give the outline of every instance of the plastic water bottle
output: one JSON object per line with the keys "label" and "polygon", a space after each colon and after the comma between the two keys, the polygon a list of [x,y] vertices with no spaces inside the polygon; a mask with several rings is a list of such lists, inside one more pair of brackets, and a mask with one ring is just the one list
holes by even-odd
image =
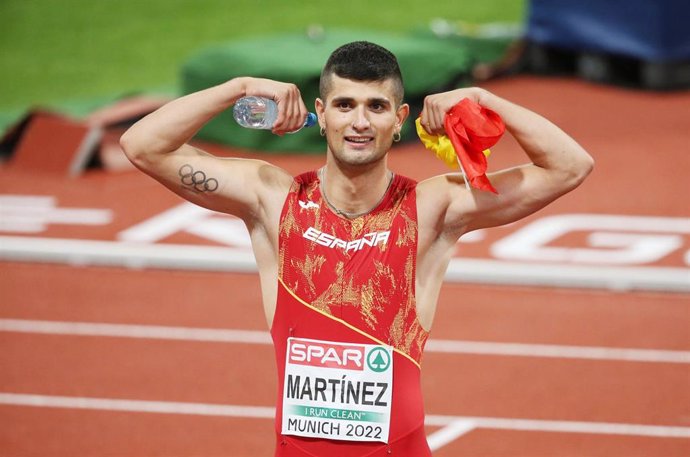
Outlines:
{"label": "plastic water bottle", "polygon": [[[240,99],[234,104],[233,111],[234,118],[239,125],[246,128],[259,129],[264,129],[268,130],[272,128],[278,116],[278,109],[277,104],[274,100],[255,96],[248,96]],[[317,116],[310,112],[307,117],[302,127],[310,127],[317,123]]]}

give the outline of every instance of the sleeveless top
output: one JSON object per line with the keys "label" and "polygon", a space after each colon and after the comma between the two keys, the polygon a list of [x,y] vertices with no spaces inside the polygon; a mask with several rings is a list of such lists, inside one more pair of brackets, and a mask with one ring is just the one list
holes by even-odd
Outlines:
{"label": "sleeveless top", "polygon": [[[420,382],[420,360],[428,335],[419,322],[416,311],[415,284],[417,244],[416,181],[395,174],[383,200],[371,212],[351,220],[336,216],[322,196],[317,172],[311,171],[296,177],[283,206],[279,230],[279,280],[276,309],[271,329],[278,370],[278,399],[276,413],[276,456],[338,455],[344,457],[389,455],[431,456],[424,432],[424,416]],[[380,419],[384,431],[373,422],[358,422],[361,416],[384,418],[387,410],[388,419]],[[364,368],[372,377],[361,382],[350,380]],[[383,379],[390,358],[390,382]]]}

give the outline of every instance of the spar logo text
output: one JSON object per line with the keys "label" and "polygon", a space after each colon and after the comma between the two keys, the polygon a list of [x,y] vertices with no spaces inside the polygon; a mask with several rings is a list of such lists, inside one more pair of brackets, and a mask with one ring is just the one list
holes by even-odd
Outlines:
{"label": "spar logo text", "polygon": [[294,364],[362,371],[364,368],[365,347],[354,345],[343,345],[300,340],[296,341],[290,341],[288,357],[290,363]]}

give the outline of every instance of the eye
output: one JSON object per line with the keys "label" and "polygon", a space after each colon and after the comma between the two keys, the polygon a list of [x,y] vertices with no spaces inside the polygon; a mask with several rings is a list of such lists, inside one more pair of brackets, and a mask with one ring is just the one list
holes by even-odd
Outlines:
{"label": "eye", "polygon": [[381,112],[386,110],[387,109],[387,105],[385,103],[381,102],[372,102],[369,106],[372,111],[377,112]]}
{"label": "eye", "polygon": [[351,103],[347,101],[341,101],[336,104],[336,107],[341,110],[347,110],[351,108]]}

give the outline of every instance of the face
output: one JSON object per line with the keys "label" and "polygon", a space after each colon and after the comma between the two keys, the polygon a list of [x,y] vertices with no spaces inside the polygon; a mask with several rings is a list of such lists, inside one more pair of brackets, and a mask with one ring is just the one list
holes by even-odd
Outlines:
{"label": "face", "polygon": [[389,80],[379,82],[375,81],[356,81],[332,75],[330,87],[325,100],[317,99],[316,108],[321,126],[325,127],[329,156],[342,164],[353,166],[372,164],[384,158],[391,146],[394,133],[399,132],[402,125],[409,112],[409,107],[405,104],[397,106],[395,97],[394,84]]}

